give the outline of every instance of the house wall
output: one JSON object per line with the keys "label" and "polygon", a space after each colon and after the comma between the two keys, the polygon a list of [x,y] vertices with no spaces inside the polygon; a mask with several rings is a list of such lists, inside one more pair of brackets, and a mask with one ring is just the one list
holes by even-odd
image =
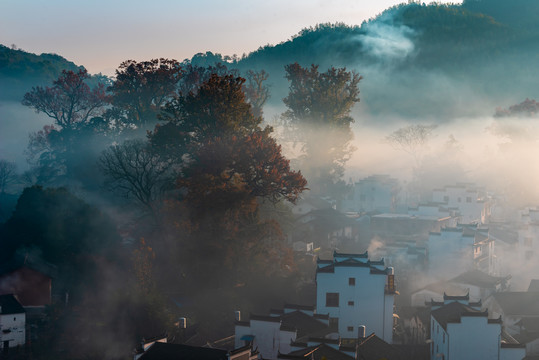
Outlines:
{"label": "house wall", "polygon": [[460,223],[465,224],[469,224],[475,222],[483,223],[486,222],[488,215],[485,202],[479,199],[479,191],[471,190],[464,186],[449,186],[442,189],[433,190],[432,198],[433,202],[446,203],[448,207],[454,208],[458,208],[460,216]]}
{"label": "house wall", "polygon": [[9,341],[9,347],[13,347],[25,344],[25,331],[26,317],[24,313],[18,314],[10,314],[0,315],[0,348],[3,348],[5,341]]}
{"label": "house wall", "polygon": [[[291,342],[295,340],[296,338],[296,332],[286,331],[280,331],[279,336],[279,344],[277,349],[276,350],[281,353],[283,354],[287,354],[291,352]],[[279,353],[275,353],[275,357],[273,358],[277,358],[278,354]]]}
{"label": "house wall", "polygon": [[448,323],[446,331],[431,315],[431,339],[432,341],[430,351],[431,360],[437,360],[441,359],[452,360],[496,360],[500,359],[499,355],[500,347],[501,324],[488,324],[487,317],[474,317],[463,316],[460,323]]}
{"label": "house wall", "polygon": [[428,272],[430,276],[441,279],[450,279],[457,276],[465,271],[473,269],[473,251],[474,237],[470,237],[462,236],[462,230],[458,229],[443,229],[440,233],[430,233],[428,241],[428,264],[429,268]]}
{"label": "house wall", "polygon": [[500,350],[500,355],[499,359],[502,360],[522,360],[526,355],[526,349],[524,348],[503,348],[503,346]]}
{"label": "house wall", "polygon": [[[338,318],[338,330],[341,337],[346,338],[353,338],[357,337],[358,326],[365,325],[368,333],[373,332],[388,343],[392,343],[392,327],[394,298],[392,294],[385,296],[385,288],[387,275],[371,274],[369,267],[336,266],[334,273],[317,272],[317,314],[328,314],[333,318]],[[337,307],[326,306],[326,293],[339,293],[339,302]],[[355,285],[349,285],[349,278],[355,278]]]}
{"label": "house wall", "polygon": [[393,212],[398,202],[398,195],[399,189],[398,180],[385,176],[375,175],[361,180],[354,184],[353,194],[343,201],[342,209],[345,211],[350,211],[359,212],[364,211]]}
{"label": "house wall", "polygon": [[488,317],[473,317],[463,316],[460,323],[451,323],[447,324],[449,352],[445,359],[462,360],[473,360],[482,359],[487,360],[491,359],[494,360],[499,359],[500,344],[501,338],[501,324],[488,324]]}
{"label": "house wall", "polygon": [[235,326],[235,348],[239,348],[244,346],[247,344],[242,340],[241,340],[243,336],[248,335],[253,335],[251,332],[250,326],[236,325]]}
{"label": "house wall", "polygon": [[276,359],[280,351],[283,354],[288,354],[291,350],[290,343],[296,339],[296,331],[281,331],[280,328],[281,324],[280,321],[270,321],[256,320],[250,319],[250,326],[238,325],[235,326],[235,349],[246,345],[241,339],[245,335],[254,335],[253,347],[255,350],[257,347],[263,359]]}

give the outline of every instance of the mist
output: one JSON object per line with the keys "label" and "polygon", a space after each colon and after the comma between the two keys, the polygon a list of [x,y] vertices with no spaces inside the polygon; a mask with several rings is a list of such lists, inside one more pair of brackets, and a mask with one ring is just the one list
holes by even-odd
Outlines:
{"label": "mist", "polygon": [[[114,78],[95,77],[87,82],[106,80],[98,112],[76,126],[60,128],[48,139],[46,133],[36,162],[28,163],[28,138],[56,120],[36,111],[36,103],[25,106],[11,98],[0,101],[0,159],[16,163],[19,175],[29,169],[30,174],[2,193],[1,249],[5,259],[19,251],[36,252],[38,257],[59,263],[62,271],[55,298],[71,294],[71,300],[57,301],[63,338],[53,348],[61,354],[64,339],[77,330],[81,340],[67,349],[70,355],[84,348],[99,358],[122,358],[143,339],[168,331],[171,339],[184,340],[177,319],[185,316],[200,345],[231,336],[235,311],[261,313],[287,302],[313,304],[317,257],[331,256],[333,251],[368,252],[372,259],[389,256],[404,300],[398,300],[397,307],[407,305],[410,293],[432,283],[451,279],[431,275],[423,264],[428,256],[429,230],[421,229],[407,240],[370,233],[373,218],[383,210],[344,211],[341,207],[356,182],[380,173],[397,180],[400,194],[390,213],[411,216],[411,209],[433,201],[433,190],[464,183],[477,185],[489,206],[490,218],[484,223],[460,224],[456,209],[441,209],[451,215],[430,232],[455,227],[476,231],[509,232],[515,237],[497,238],[495,276],[512,276],[511,290],[526,290],[531,279],[539,278],[539,262],[523,260],[515,248],[524,249],[526,238],[535,240],[533,212],[539,205],[539,128],[536,111],[526,115],[510,108],[538,96],[533,49],[522,52],[527,34],[512,44],[516,29],[467,11],[461,7],[409,3],[394,7],[361,25],[320,24],[274,46],[268,45],[240,58],[206,52],[184,61],[161,59],[121,64]],[[290,102],[282,101],[295,90],[286,77],[285,66],[296,63],[321,75],[336,67],[359,77],[359,101],[353,97],[343,107],[355,104],[336,119],[339,126],[324,124],[330,111],[299,126]],[[391,135],[413,125],[428,129],[426,137],[406,147],[391,141]],[[348,237],[325,223],[324,210],[345,222],[361,222],[359,231]],[[152,89],[132,96],[130,85],[152,78],[158,68],[166,73]],[[299,204],[306,199],[321,207],[305,215]],[[260,73],[258,93],[243,79]],[[295,243],[312,243],[315,250],[293,251]],[[410,257],[405,247],[417,249],[421,256]],[[317,107],[300,98],[304,111]],[[446,33],[443,26],[463,23]],[[485,41],[474,30],[485,28]],[[59,55],[52,59],[64,63]]]}

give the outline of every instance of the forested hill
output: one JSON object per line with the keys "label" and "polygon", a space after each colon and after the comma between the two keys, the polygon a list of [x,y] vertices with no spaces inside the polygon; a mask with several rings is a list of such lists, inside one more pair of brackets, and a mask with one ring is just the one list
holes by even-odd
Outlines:
{"label": "forested hill", "polygon": [[323,67],[334,66],[345,66],[362,74],[362,107],[369,113],[412,117],[423,116],[447,118],[491,113],[496,106],[504,106],[526,98],[539,96],[534,67],[539,59],[539,33],[536,21],[539,16],[539,4],[533,0],[504,1],[498,0],[469,0],[460,5],[429,5],[413,3],[395,6],[358,26],[349,26],[342,24],[322,24],[302,31],[287,41],[262,47],[238,61],[237,66],[242,69],[266,69],[272,76],[274,103],[286,96],[287,84],[283,76],[283,65],[296,61],[305,66],[314,63]]}
{"label": "forested hill", "polygon": [[[297,62],[304,66],[317,63],[322,71],[330,66],[343,67],[357,71],[364,77],[361,83],[361,111],[373,115],[384,115],[414,118],[420,117],[445,118],[491,114],[497,106],[506,107],[527,98],[539,98],[536,70],[539,57],[539,3],[535,0],[464,0],[463,5],[446,5],[410,3],[398,5],[359,25],[321,24],[306,29],[279,44],[263,46],[242,58],[223,56],[210,52],[195,55],[190,61],[199,66],[213,65],[217,62],[226,62],[230,68],[238,68],[242,71],[264,69],[270,74],[271,95],[270,104],[281,106],[289,85],[284,77],[284,65]],[[62,68],[75,69],[76,65],[57,55],[50,54],[34,55],[0,45],[0,83],[0,99],[20,100],[25,91],[36,85],[48,84],[57,78]],[[156,53],[148,57],[160,57]]]}
{"label": "forested hill", "polygon": [[0,45],[0,85],[0,100],[9,100],[20,101],[27,91],[31,90],[32,86],[41,85],[50,85],[52,81],[56,80],[64,69],[69,70],[76,70],[80,67],[57,54],[44,54],[38,55],[26,52],[22,50],[8,47]]}

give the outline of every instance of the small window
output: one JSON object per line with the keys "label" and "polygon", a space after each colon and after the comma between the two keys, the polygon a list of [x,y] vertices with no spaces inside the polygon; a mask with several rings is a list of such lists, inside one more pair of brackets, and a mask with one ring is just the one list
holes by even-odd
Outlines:
{"label": "small window", "polygon": [[444,202],[448,202],[449,200],[449,196],[444,196],[443,199]]}
{"label": "small window", "polygon": [[355,278],[349,278],[349,285],[351,286],[355,286]]}
{"label": "small window", "polygon": [[466,201],[467,203],[471,203],[472,202],[472,198],[470,197],[466,197]]}
{"label": "small window", "polygon": [[16,317],[14,317],[14,321],[16,321]]}
{"label": "small window", "polygon": [[339,305],[339,293],[326,293],[326,306],[329,307],[338,307]]}
{"label": "small window", "polygon": [[348,326],[347,329],[347,331],[352,332],[353,332],[353,326]]}
{"label": "small window", "polygon": [[445,345],[445,331],[443,334],[443,342]]}
{"label": "small window", "polygon": [[461,203],[461,198],[460,197],[457,199],[458,203]]}
{"label": "small window", "polygon": [[348,305],[350,306],[354,306],[354,301],[348,301]]}

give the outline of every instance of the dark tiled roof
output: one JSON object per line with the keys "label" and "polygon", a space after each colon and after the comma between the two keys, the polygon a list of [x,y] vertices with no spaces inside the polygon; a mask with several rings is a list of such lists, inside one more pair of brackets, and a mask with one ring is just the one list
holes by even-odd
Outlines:
{"label": "dark tiled roof", "polygon": [[366,339],[361,339],[358,348],[358,358],[362,360],[377,360],[383,358],[390,360],[395,360],[401,358],[399,350],[372,333],[372,334],[365,338]]}
{"label": "dark tiled roof", "polygon": [[313,311],[315,310],[315,306],[311,305],[290,304],[285,304],[284,307],[286,309],[304,310],[309,311]]}
{"label": "dark tiled roof", "polygon": [[35,256],[21,252],[16,252],[10,260],[0,265],[0,275],[8,274],[21,268],[25,267],[41,273],[51,278],[57,277],[57,270],[56,266],[46,262]]}
{"label": "dark tiled roof", "polygon": [[142,360],[227,360],[227,351],[218,349],[207,348],[190,346],[186,345],[165,343],[155,343],[139,358]]}
{"label": "dark tiled roof", "polygon": [[339,253],[336,251],[334,251],[334,255],[333,253],[334,258],[368,258],[368,252],[366,251],[363,253],[356,254],[348,253]]}
{"label": "dark tiled roof", "polygon": [[416,344],[412,345],[412,344],[407,345],[399,344],[393,344],[392,346],[398,350],[400,354],[400,360],[430,360],[430,349],[429,344]]}
{"label": "dark tiled roof", "polygon": [[281,321],[280,317],[274,316],[260,315],[250,314],[250,320],[266,321],[271,322],[277,322],[275,323],[281,322]]}
{"label": "dark tiled roof", "polygon": [[503,282],[504,278],[502,277],[495,277],[478,270],[472,270],[464,273],[450,280],[451,282],[477,286],[481,288],[495,288],[499,284]]}
{"label": "dark tiled roof", "polygon": [[466,293],[466,295],[449,295],[444,292],[444,301],[459,301],[457,300],[469,301],[469,292]]}
{"label": "dark tiled roof", "polygon": [[461,317],[466,316],[478,316],[488,318],[488,311],[482,312],[471,307],[455,301],[443,306],[439,309],[433,310],[431,314],[444,329],[447,329],[447,323],[458,323],[461,321]]}
{"label": "dark tiled roof", "polygon": [[318,320],[300,311],[293,311],[295,312],[288,313],[281,316],[282,324],[288,328],[295,328],[297,331],[297,338],[299,338],[307,335],[314,336],[324,336],[332,332],[329,327],[329,326]]}
{"label": "dark tiled roof", "polygon": [[313,317],[317,319],[329,320],[329,314],[314,314]]}
{"label": "dark tiled roof", "polygon": [[250,322],[248,321],[235,321],[234,324],[240,326],[244,326],[248,327],[250,326]]}
{"label": "dark tiled roof", "polygon": [[324,359],[339,360],[350,360],[354,358],[350,356],[325,344],[320,344],[320,345],[294,351],[288,354],[279,354],[277,359],[309,359],[320,360]]}
{"label": "dark tiled roof", "polygon": [[535,292],[500,292],[492,295],[493,297],[503,310],[506,315],[539,316],[539,293]]}
{"label": "dark tiled roof", "polygon": [[290,326],[285,324],[281,324],[280,329],[281,331],[296,332],[296,328],[294,326]]}
{"label": "dark tiled roof", "polygon": [[12,314],[16,314],[25,313],[25,310],[13,294],[8,294],[4,295],[0,295],[0,299],[1,313],[3,315]]}
{"label": "dark tiled roof", "polygon": [[428,285],[424,288],[420,290],[416,291],[417,292],[425,290],[431,291],[436,293],[442,295],[447,292],[451,294],[457,295],[465,295],[468,291],[468,290],[454,284],[452,284],[446,281],[438,281],[440,282],[433,283]]}

